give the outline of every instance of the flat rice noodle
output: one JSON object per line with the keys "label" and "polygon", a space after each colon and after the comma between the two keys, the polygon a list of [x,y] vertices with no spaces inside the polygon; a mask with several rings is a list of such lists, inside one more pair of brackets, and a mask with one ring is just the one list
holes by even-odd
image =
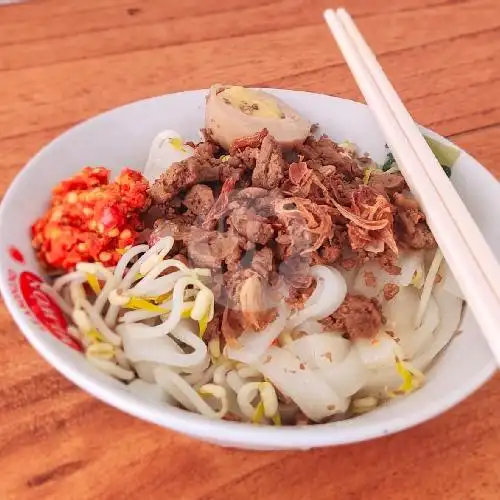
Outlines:
{"label": "flat rice noodle", "polygon": [[295,402],[306,416],[315,422],[319,422],[335,414],[346,412],[349,403],[347,399],[340,397],[325,381],[318,373],[310,369],[288,350],[272,346],[266,353],[255,365],[264,376],[268,378],[277,389]]}
{"label": "flat rice noodle", "polygon": [[185,374],[184,373],[183,378],[191,385],[192,385],[195,390],[199,390],[200,387],[209,383],[212,383],[213,379],[213,374],[215,370],[215,365],[213,365],[204,371]]}
{"label": "flat rice noodle", "polygon": [[403,355],[403,351],[399,345],[391,336],[381,330],[373,339],[358,339],[353,342],[354,347],[360,357],[362,362],[367,369],[382,369],[394,365],[396,356],[402,359]]}
{"label": "flat rice noodle", "polygon": [[[439,310],[440,322],[433,334],[431,338],[431,342],[420,351],[410,362],[413,367],[420,371],[424,372],[438,355],[448,344],[457,330],[461,319],[463,305],[463,301],[455,296],[447,292],[442,286],[437,286],[433,292],[433,302],[436,303]],[[374,370],[369,370],[369,378],[361,392],[367,394],[384,397],[387,393],[386,390],[395,390],[401,385],[401,377],[396,369],[395,362],[393,365],[382,369]]]}
{"label": "flat rice noodle", "polygon": [[[422,267],[424,258],[424,252],[420,251],[406,251],[399,254],[396,266],[401,267],[401,273],[397,275],[393,275],[386,272],[377,262],[369,261],[359,269],[353,284],[352,292],[364,295],[371,298],[381,296],[385,284],[394,284],[401,287],[406,287],[410,285],[416,271]],[[376,280],[374,287],[367,285],[365,279],[365,273],[372,273]]]}
{"label": "flat rice noodle", "polygon": [[433,338],[433,334],[438,327],[440,322],[440,312],[435,299],[431,296],[425,313],[423,319],[421,326],[415,330],[410,338],[405,340],[401,339],[401,345],[407,359],[411,359],[420,352],[426,349],[432,342]]}
{"label": "flat rice noodle", "polygon": [[189,345],[195,350],[188,354],[184,353],[180,347],[168,336],[153,338],[138,339],[137,337],[124,333],[123,336],[123,346],[125,354],[129,360],[133,362],[144,361],[149,361],[176,367],[185,367],[187,368],[199,365],[205,360],[208,355],[208,351],[205,343],[197,336],[193,334],[189,339]]}
{"label": "flat rice noodle", "polygon": [[337,270],[331,267],[318,265],[311,268],[311,275],[316,278],[317,284],[311,296],[304,304],[304,308],[291,316],[287,323],[287,328],[293,329],[304,322],[311,319],[317,320],[322,319],[334,313],[342,303],[346,295],[347,291],[346,283],[341,273]]}
{"label": "flat rice noodle", "polygon": [[350,342],[339,335],[327,333],[318,333],[304,336],[286,345],[285,349],[289,350],[311,369],[315,369],[330,365],[333,363],[337,363],[344,359],[350,348]]}
{"label": "flat rice noodle", "polygon": [[[204,373],[209,367],[211,363],[211,359],[209,355],[207,355],[199,364],[187,367],[182,367],[182,372],[188,374]],[[207,351],[208,353],[208,349],[207,347]]]}
{"label": "flat rice noodle", "polygon": [[441,351],[445,348],[457,331],[462,317],[462,312],[464,303],[463,300],[450,293],[441,286],[436,286],[433,292],[433,296],[439,309],[440,315],[440,324],[434,333],[432,343],[415,357],[412,362],[413,366],[419,370],[424,371]]}
{"label": "flat rice noodle", "polygon": [[[383,287],[388,277],[391,277],[375,262],[369,261],[360,268],[357,272],[353,281],[352,286],[349,290],[352,293],[359,294],[369,298],[373,298],[381,296]],[[367,284],[366,281],[366,276],[370,276],[370,272],[375,279],[375,283]]]}
{"label": "flat rice noodle", "polygon": [[309,335],[315,334],[330,333],[336,334],[339,332],[325,332],[325,328],[322,324],[315,320],[308,320],[301,324],[293,330],[296,332],[301,332],[305,333]]}
{"label": "flat rice noodle", "polygon": [[351,348],[348,352],[344,359],[338,362],[322,365],[320,369],[321,375],[326,381],[336,392],[341,397],[348,398],[360,390],[366,383],[368,379],[369,373],[362,361],[356,349]]}
{"label": "flat rice noodle", "polygon": [[387,398],[387,391],[396,391],[401,385],[402,379],[396,368],[394,360],[392,366],[381,368],[383,369],[372,370],[368,370],[365,384],[361,390],[359,395],[368,395],[380,398]]}
{"label": "flat rice noodle", "polygon": [[253,363],[265,353],[268,348],[284,329],[289,311],[288,307],[282,303],[278,310],[278,315],[275,321],[267,326],[262,332],[249,331],[245,331],[241,336],[237,338],[238,347],[232,347],[228,346],[226,349],[226,356],[231,359],[249,364]]}
{"label": "flat rice noodle", "polygon": [[187,382],[175,372],[164,366],[158,366],[154,371],[156,383],[162,387],[166,391],[183,406],[190,411],[204,415],[210,418],[219,418],[217,414]]}
{"label": "flat rice noodle", "polygon": [[414,275],[417,270],[420,269],[424,261],[424,252],[420,251],[406,251],[399,254],[396,266],[401,267],[401,273],[395,276],[389,275],[391,278],[388,282],[404,287],[409,286],[411,283]]}
{"label": "flat rice noodle", "polygon": [[410,286],[410,287],[401,288],[398,294],[392,299],[383,303],[383,313],[386,319],[385,330],[393,331],[399,340],[399,344],[404,354],[403,359],[411,359],[419,351],[429,345],[432,340],[432,334],[439,324],[439,310],[434,298],[430,299],[420,327],[415,329],[415,316],[420,300],[418,292],[415,288]]}

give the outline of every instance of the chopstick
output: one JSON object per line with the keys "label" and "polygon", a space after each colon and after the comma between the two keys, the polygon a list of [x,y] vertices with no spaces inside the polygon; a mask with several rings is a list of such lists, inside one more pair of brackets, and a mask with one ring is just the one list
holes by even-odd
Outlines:
{"label": "chopstick", "polygon": [[345,9],[339,9],[335,12],[329,8],[323,15],[370,109],[382,130],[404,177],[426,216],[428,224],[474,315],[493,354],[500,366],[500,267],[494,255],[458,194],[454,189],[428,145],[367,44],[351,18]]}

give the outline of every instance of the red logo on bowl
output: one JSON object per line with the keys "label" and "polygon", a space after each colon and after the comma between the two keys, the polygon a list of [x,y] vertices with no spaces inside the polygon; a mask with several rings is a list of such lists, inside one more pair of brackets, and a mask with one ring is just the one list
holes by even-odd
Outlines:
{"label": "red logo on bowl", "polygon": [[74,338],[70,336],[67,330],[67,322],[62,311],[52,298],[39,288],[43,281],[40,277],[30,272],[21,272],[19,279],[19,284],[22,295],[29,309],[41,324],[57,338],[73,349],[83,351],[80,345]]}
{"label": "red logo on bowl", "polygon": [[15,261],[21,264],[25,264],[25,260],[23,255],[20,250],[13,246],[10,246],[8,250],[10,257]]}

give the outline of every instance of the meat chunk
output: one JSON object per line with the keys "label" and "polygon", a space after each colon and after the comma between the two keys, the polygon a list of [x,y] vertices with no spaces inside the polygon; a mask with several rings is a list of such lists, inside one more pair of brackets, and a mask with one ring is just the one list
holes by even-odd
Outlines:
{"label": "meat chunk", "polygon": [[205,216],[214,204],[214,197],[211,187],[201,184],[197,184],[190,189],[183,200],[183,204],[193,213],[199,216]]}
{"label": "meat chunk", "polygon": [[401,174],[373,173],[369,179],[369,185],[374,189],[383,195],[387,196],[387,194],[400,193],[406,186],[405,180]]}
{"label": "meat chunk", "polygon": [[313,239],[305,224],[301,218],[290,218],[284,226],[283,231],[279,233],[276,239],[276,246],[278,255],[280,260],[285,261],[300,255],[305,255],[313,246]]}
{"label": "meat chunk", "polygon": [[269,134],[268,130],[264,128],[260,131],[252,135],[236,139],[230,146],[230,151],[231,157],[239,152],[249,148],[251,149],[258,148],[262,145],[263,141]]}
{"label": "meat chunk", "polygon": [[272,250],[268,247],[264,247],[256,252],[253,257],[251,264],[251,268],[255,271],[261,276],[267,280],[274,267]]}
{"label": "meat chunk", "polygon": [[228,218],[229,223],[237,233],[243,236],[251,242],[262,245],[266,245],[273,236],[274,232],[272,225],[268,222],[266,218],[258,215],[252,210],[241,207],[242,208],[235,209]]}
{"label": "meat chunk", "polygon": [[197,229],[191,231],[188,237],[185,241],[188,249],[188,253],[189,257],[196,266],[201,267],[207,267],[213,269],[217,269],[221,268],[223,261],[234,253],[238,248],[238,237],[230,232],[222,233],[215,231],[205,231]]}
{"label": "meat chunk", "polygon": [[298,145],[297,150],[299,154],[303,155],[305,160],[313,160],[324,165],[333,165],[338,173],[342,174],[342,176],[348,179],[352,179],[356,177],[360,177],[364,174],[355,160],[327,136],[325,134],[317,140],[312,136],[307,139],[303,145]]}
{"label": "meat chunk", "polygon": [[178,253],[173,256],[173,259],[178,261],[187,266],[188,266],[188,260],[185,255],[181,254],[183,253]]}
{"label": "meat chunk", "polygon": [[348,227],[348,236],[352,250],[365,250],[369,252],[379,253],[384,251],[385,246],[397,254],[398,250],[394,235],[392,206],[388,200],[371,188],[363,185],[351,194],[351,208],[350,210],[335,202],[335,206],[344,217],[350,220]]}
{"label": "meat chunk", "polygon": [[313,171],[309,168],[305,162],[298,162],[290,164],[288,171],[288,179],[285,180],[282,185],[282,189],[285,193],[293,196],[308,197],[309,193],[310,193],[314,177]]}
{"label": "meat chunk", "polygon": [[267,196],[260,197],[254,200],[254,205],[255,209],[258,214],[265,217],[270,217],[275,215],[275,209],[278,202],[279,204],[279,200],[283,199],[283,194],[280,189],[274,189],[276,190],[269,191]]}
{"label": "meat chunk", "polygon": [[204,156],[207,157],[214,157],[217,152],[219,151],[220,147],[216,144],[213,142],[209,141],[205,141],[195,145],[195,154],[202,157]]}
{"label": "meat chunk", "polygon": [[257,149],[248,148],[242,151],[238,151],[230,156],[226,155],[221,158],[219,180],[224,183],[228,178],[233,178],[239,181],[238,187],[241,188],[247,187],[251,185],[251,173],[255,167],[256,159],[259,153]]}
{"label": "meat chunk", "polygon": [[303,288],[294,288],[292,285],[289,289],[288,297],[286,298],[286,302],[291,309],[303,309],[305,304],[315,290],[316,284],[315,280],[311,280],[310,286]]}
{"label": "meat chunk", "polygon": [[149,193],[152,200],[156,203],[162,204],[167,202],[182,191],[191,187],[196,183],[214,181],[218,180],[220,175],[220,167],[218,160],[204,156],[197,156],[195,155],[184,160],[173,164],[156,180],[150,188]]}
{"label": "meat chunk", "polygon": [[203,340],[207,342],[211,340],[220,336],[221,332],[221,328],[223,312],[224,311],[217,307],[216,308],[213,319],[207,324],[206,330],[203,336]]}
{"label": "meat chunk", "polygon": [[[377,284],[377,280],[373,272],[369,271],[365,271],[364,274],[364,281],[366,286],[369,287],[375,287]],[[384,292],[385,294],[385,289],[386,285],[384,287]]]}
{"label": "meat chunk", "polygon": [[172,236],[174,240],[181,241],[188,237],[191,230],[191,225],[190,221],[181,216],[175,218],[170,220],[163,219],[159,219],[154,223],[153,230],[149,237],[149,245],[151,246],[161,239],[167,236]]}
{"label": "meat chunk", "polygon": [[330,316],[320,321],[327,329],[335,330],[343,332],[347,334],[351,340],[362,338],[372,338],[379,332],[382,322],[382,316],[380,306],[376,300],[359,295],[348,294],[339,308]]}
{"label": "meat chunk", "polygon": [[403,234],[401,241],[406,244],[410,248],[418,250],[421,249],[433,249],[437,247],[437,244],[433,235],[426,223],[420,223],[415,226],[413,233],[407,233]]}
{"label": "meat chunk", "polygon": [[342,252],[341,247],[326,243],[323,247],[320,248],[319,253],[325,264],[331,264],[337,261],[341,255]]}
{"label": "meat chunk", "polygon": [[202,229],[214,229],[216,226],[218,221],[226,212],[228,207],[229,199],[230,194],[234,188],[236,182],[236,178],[232,177],[226,179],[222,187],[218,197],[206,215],[205,219],[202,224]]}
{"label": "meat chunk", "polygon": [[437,245],[433,235],[425,221],[425,215],[417,208],[413,208],[411,204],[413,200],[401,198],[397,198],[398,208],[395,220],[396,231],[395,233],[399,243],[403,246],[415,249],[434,249]]}
{"label": "meat chunk", "polygon": [[248,148],[241,151],[237,151],[231,154],[226,163],[233,169],[240,168],[247,170],[253,170],[255,166],[257,155],[258,157],[259,151],[257,148]]}
{"label": "meat chunk", "polygon": [[403,209],[419,209],[419,206],[417,201],[413,198],[411,198],[400,193],[395,193],[393,197],[394,204],[398,207],[402,208]]}
{"label": "meat chunk", "polygon": [[383,292],[385,300],[389,301],[390,300],[396,296],[399,292],[400,288],[398,285],[390,283],[386,283],[383,288]]}
{"label": "meat chunk", "polygon": [[259,187],[270,190],[278,187],[284,177],[285,165],[281,148],[277,141],[272,136],[267,135],[263,140],[252,176],[252,186]]}
{"label": "meat chunk", "polygon": [[335,173],[329,176],[324,177],[322,181],[324,185],[328,191],[329,195],[335,200],[343,205],[348,205],[351,200],[352,194],[359,187],[359,183],[354,181],[352,182],[346,182],[340,174]]}
{"label": "meat chunk", "polygon": [[265,189],[257,187],[249,187],[238,191],[235,195],[235,200],[251,200],[265,197],[269,195],[269,191]]}
{"label": "meat chunk", "polygon": [[295,256],[283,262],[279,265],[279,273],[282,277],[287,285],[296,289],[304,289],[310,287],[314,280],[314,279],[311,275],[311,269],[309,259],[302,257]]}

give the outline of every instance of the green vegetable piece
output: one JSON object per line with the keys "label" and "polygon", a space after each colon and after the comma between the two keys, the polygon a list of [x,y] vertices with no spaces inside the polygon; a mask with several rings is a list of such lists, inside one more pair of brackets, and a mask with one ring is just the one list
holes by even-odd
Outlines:
{"label": "green vegetable piece", "polygon": [[[443,168],[448,167],[449,170],[452,167],[460,155],[460,151],[456,148],[441,143],[425,135],[423,136],[436,158],[443,167]],[[451,174],[451,170],[449,175],[445,169],[445,171],[449,177]]]}
{"label": "green vegetable piece", "polygon": [[445,173],[448,177],[451,177],[451,172],[452,174],[451,168],[447,166],[443,166],[442,164],[442,167]]}
{"label": "green vegetable piece", "polygon": [[390,169],[395,162],[392,152],[388,152],[386,160],[384,164],[382,165],[382,169],[384,172]]}

